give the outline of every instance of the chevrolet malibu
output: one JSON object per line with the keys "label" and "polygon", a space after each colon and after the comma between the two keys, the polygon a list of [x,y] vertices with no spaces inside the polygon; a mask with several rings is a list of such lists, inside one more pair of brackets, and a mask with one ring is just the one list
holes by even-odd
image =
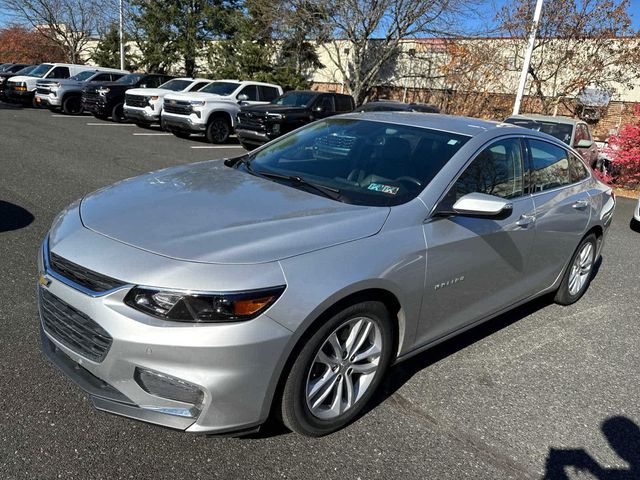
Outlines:
{"label": "chevrolet malibu", "polygon": [[174,167],[129,179],[85,196],[58,215],[40,250],[38,294],[43,350],[52,362],[86,391],[97,409],[189,432],[239,434],[255,430],[273,414],[292,430],[312,437],[331,433],[357,418],[391,366],[535,297],[549,294],[562,306],[578,301],[588,287],[616,205],[610,188],[596,180],[575,151],[550,135],[514,126],[464,118],[406,112],[350,114],[315,122],[239,158]]}

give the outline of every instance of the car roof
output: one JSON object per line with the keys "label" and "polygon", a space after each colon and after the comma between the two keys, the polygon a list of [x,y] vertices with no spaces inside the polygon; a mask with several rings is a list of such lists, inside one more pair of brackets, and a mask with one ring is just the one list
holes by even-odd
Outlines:
{"label": "car roof", "polygon": [[[492,130],[502,125],[498,122],[483,120],[469,117],[455,116],[443,114],[432,114],[426,115],[420,112],[396,111],[386,111],[384,112],[355,112],[342,115],[338,118],[349,118],[394,123],[408,126],[412,126],[450,132],[468,136],[474,136],[487,131]],[[512,124],[508,127],[514,127]]]}
{"label": "car roof", "polygon": [[570,117],[562,116],[555,116],[536,114],[521,114],[517,115],[513,115],[506,118],[513,119],[522,119],[538,121],[542,121],[551,123],[568,124],[574,125],[580,123],[584,123],[579,120]]}

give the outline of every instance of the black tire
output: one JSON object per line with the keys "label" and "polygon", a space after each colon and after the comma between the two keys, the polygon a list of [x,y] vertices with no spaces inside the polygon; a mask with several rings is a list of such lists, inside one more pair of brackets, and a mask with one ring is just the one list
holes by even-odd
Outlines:
{"label": "black tire", "polygon": [[178,130],[171,130],[171,133],[177,137],[182,139],[186,139],[190,138],[190,134],[191,133]]}
{"label": "black tire", "polygon": [[223,144],[227,142],[231,133],[231,125],[228,119],[219,115],[213,117],[209,122],[206,129],[205,136],[209,143],[219,144]]}
{"label": "black tire", "polygon": [[[582,240],[573,255],[561,282],[560,286],[556,292],[554,300],[557,304],[564,305],[569,305],[578,301],[584,294],[588,288],[593,277],[594,266],[596,262],[597,240],[595,234],[589,234]],[[572,274],[572,270],[577,259],[587,244],[591,244],[590,262],[590,266],[583,285],[575,292],[571,294],[570,283]]]}
{"label": "black tire", "polygon": [[111,120],[117,123],[123,123],[127,120],[124,114],[124,104],[122,103],[117,103],[113,108],[111,114]]}
{"label": "black tire", "polygon": [[[285,426],[302,435],[317,437],[329,434],[347,425],[358,416],[379,385],[391,361],[394,348],[394,339],[391,316],[383,303],[376,301],[365,301],[354,304],[335,314],[320,326],[302,346],[292,363],[287,375],[281,398],[281,418]],[[378,365],[371,382],[360,398],[345,412],[332,419],[322,419],[312,413],[307,403],[306,391],[307,380],[312,373],[316,356],[331,334],[343,325],[358,317],[365,317],[376,324],[379,329],[382,342]]]}
{"label": "black tire", "polygon": [[83,109],[81,97],[76,95],[70,95],[65,98],[62,105],[62,110],[65,114],[72,115],[79,115],[82,113]]}

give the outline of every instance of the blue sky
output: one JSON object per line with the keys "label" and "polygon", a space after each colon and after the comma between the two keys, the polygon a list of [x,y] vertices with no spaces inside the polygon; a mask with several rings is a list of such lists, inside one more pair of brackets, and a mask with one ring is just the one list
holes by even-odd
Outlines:
{"label": "blue sky", "polygon": [[[469,26],[473,26],[477,29],[492,24],[496,13],[501,7],[510,0],[485,0],[486,2],[484,8],[479,9],[482,13],[482,17],[472,21],[469,21]],[[632,18],[634,28],[640,29],[640,0],[632,0],[629,8],[629,12]],[[11,16],[6,12],[0,9],[0,27],[11,22]]]}

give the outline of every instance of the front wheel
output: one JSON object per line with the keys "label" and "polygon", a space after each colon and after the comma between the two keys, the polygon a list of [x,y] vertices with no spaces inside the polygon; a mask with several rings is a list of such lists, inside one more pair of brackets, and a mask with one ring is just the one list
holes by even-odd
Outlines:
{"label": "front wheel", "polygon": [[584,238],[576,250],[555,296],[555,302],[561,305],[569,305],[578,301],[587,290],[593,275],[593,270],[596,258],[597,242],[597,238],[593,233]]}
{"label": "front wheel", "polygon": [[289,429],[304,435],[317,437],[331,433],[345,426],[360,413],[380,383],[392,357],[393,347],[393,332],[390,314],[384,304],[376,301],[366,301],[351,306],[336,314],[323,324],[306,342],[296,357],[287,377],[282,396],[281,409],[282,420]]}
{"label": "front wheel", "polygon": [[78,115],[82,113],[83,109],[82,104],[81,97],[77,96],[68,96],[63,102],[62,109],[65,114],[74,115]]}
{"label": "front wheel", "polygon": [[125,115],[124,114],[124,104],[122,103],[118,103],[113,107],[111,115],[112,120],[117,123],[124,123],[126,119]]}
{"label": "front wheel", "polygon": [[228,120],[223,117],[214,117],[209,123],[206,130],[205,135],[208,142],[216,144],[221,144],[226,143],[231,133],[231,126]]}

